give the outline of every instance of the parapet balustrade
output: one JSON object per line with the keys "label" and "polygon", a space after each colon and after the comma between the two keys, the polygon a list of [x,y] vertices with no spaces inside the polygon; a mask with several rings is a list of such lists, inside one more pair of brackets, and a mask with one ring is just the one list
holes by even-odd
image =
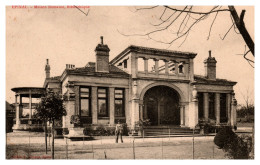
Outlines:
{"label": "parapet balustrade", "polygon": [[178,78],[176,77],[184,78],[188,76],[188,65],[189,65],[184,59],[183,61],[174,59],[168,60],[168,59],[140,57],[138,57],[137,60],[137,66],[139,67],[136,67],[138,75],[140,76],[149,77],[159,77]]}

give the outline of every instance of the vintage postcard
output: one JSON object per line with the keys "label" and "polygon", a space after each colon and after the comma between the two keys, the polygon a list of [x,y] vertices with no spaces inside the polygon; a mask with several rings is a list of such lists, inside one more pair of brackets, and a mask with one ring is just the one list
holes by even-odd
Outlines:
{"label": "vintage postcard", "polygon": [[110,6],[64,5],[8,5],[6,9],[6,127],[6,159],[125,159],[158,159],[162,160],[189,159],[254,159],[254,63],[255,51],[254,6],[221,5],[209,6],[188,5],[184,6],[153,5],[147,6]]}

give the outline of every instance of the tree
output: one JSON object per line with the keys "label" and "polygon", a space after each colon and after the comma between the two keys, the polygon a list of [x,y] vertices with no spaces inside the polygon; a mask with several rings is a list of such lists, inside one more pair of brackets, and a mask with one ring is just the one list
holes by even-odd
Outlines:
{"label": "tree", "polygon": [[[142,34],[124,34],[120,32],[122,35],[129,36],[145,36],[149,39],[153,40],[157,42],[171,45],[177,40],[184,38],[180,46],[184,43],[192,29],[200,22],[206,19],[211,15],[215,14],[212,22],[210,26],[207,39],[210,39],[211,31],[217,17],[220,12],[229,12],[231,17],[232,24],[228,30],[222,38],[223,41],[232,28],[234,28],[235,32],[242,36],[246,44],[249,49],[245,48],[245,52],[241,55],[247,60],[249,64],[253,67],[254,62],[255,61],[247,57],[250,51],[254,59],[254,42],[248,32],[245,26],[244,22],[244,18],[246,10],[242,10],[242,11],[239,17],[234,6],[229,6],[223,9],[222,6],[215,6],[207,11],[200,11],[195,9],[194,6],[186,6],[182,8],[177,7],[165,6],[153,6],[149,7],[136,8],[136,11],[147,10],[154,10],[160,8],[161,10],[161,14],[157,15],[158,19],[155,23],[150,23],[154,29],[149,31]],[[166,41],[156,38],[154,34],[162,34],[163,32],[167,32],[168,36]],[[174,34],[174,37],[171,36]]]}
{"label": "tree", "polygon": [[250,87],[247,87],[245,92],[243,94],[240,90],[240,92],[243,98],[244,102],[244,104],[240,106],[240,107],[237,112],[238,117],[242,117],[247,119],[248,122],[248,117],[254,115],[254,105],[252,97],[254,93],[253,92],[253,91],[248,88]]}
{"label": "tree", "polygon": [[[66,115],[66,111],[64,106],[62,97],[57,93],[55,93],[50,91],[48,92],[47,92],[46,96],[42,97],[40,102],[36,108],[36,117],[44,122],[45,126],[48,125],[45,123],[49,122],[52,126],[51,130],[52,138],[52,145],[51,147],[52,159],[54,159],[54,131],[55,121],[57,120],[61,120],[62,116],[64,116]],[[46,141],[46,136],[45,137],[45,143]],[[46,135],[46,133],[44,134]],[[46,132],[46,129],[45,130]]]}

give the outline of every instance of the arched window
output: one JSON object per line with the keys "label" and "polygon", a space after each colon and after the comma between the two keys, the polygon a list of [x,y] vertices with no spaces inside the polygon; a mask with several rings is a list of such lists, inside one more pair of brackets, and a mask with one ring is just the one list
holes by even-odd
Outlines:
{"label": "arched window", "polygon": [[179,70],[177,71],[180,73],[184,73],[183,68],[183,63],[180,63],[178,67]]}

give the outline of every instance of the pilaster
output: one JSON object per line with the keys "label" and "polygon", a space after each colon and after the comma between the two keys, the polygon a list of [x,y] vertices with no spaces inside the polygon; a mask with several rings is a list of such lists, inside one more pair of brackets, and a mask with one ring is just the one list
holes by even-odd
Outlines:
{"label": "pilaster", "polygon": [[91,103],[92,109],[92,124],[96,124],[98,123],[98,119],[97,106],[97,87],[91,87],[91,101],[92,105]]}
{"label": "pilaster", "polygon": [[115,115],[115,106],[114,108],[115,100],[114,102],[115,94],[115,88],[111,87],[109,89],[109,113],[110,121],[110,125],[114,125]]}

